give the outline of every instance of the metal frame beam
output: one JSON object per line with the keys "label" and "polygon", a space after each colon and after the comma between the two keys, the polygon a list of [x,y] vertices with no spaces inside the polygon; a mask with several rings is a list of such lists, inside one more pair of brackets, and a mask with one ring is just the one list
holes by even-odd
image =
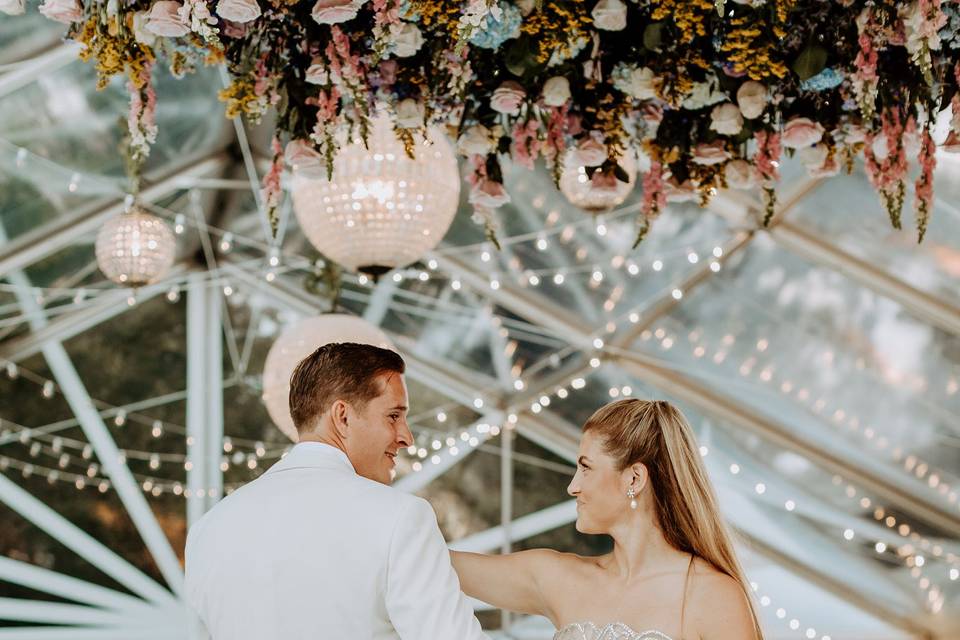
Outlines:
{"label": "metal frame beam", "polygon": [[[472,446],[467,442],[457,442],[458,452],[455,456],[447,448],[438,454],[439,462],[435,463],[424,461],[422,470],[405,476],[393,483],[393,487],[402,491],[413,493],[425,487],[434,479],[438,477],[474,452],[491,437],[489,429],[475,431],[474,436],[478,441],[478,445]],[[474,429],[481,424],[485,424],[489,426],[502,424],[503,418],[501,412],[488,412],[478,421],[470,427]]]}
{"label": "metal frame beam", "polygon": [[36,81],[39,76],[55,71],[77,60],[82,47],[79,43],[64,43],[50,50],[20,63],[12,70],[0,76],[0,99]]}
{"label": "metal frame beam", "polygon": [[187,287],[187,416],[188,452],[187,489],[190,496],[187,501],[187,517],[188,527],[197,522],[222,496],[223,485],[220,462],[223,433],[223,413],[222,358],[223,338],[221,326],[222,301],[220,297],[220,288],[208,282],[201,273],[194,273],[189,276]]}
{"label": "metal frame beam", "polygon": [[70,549],[131,591],[149,601],[165,607],[176,607],[180,606],[171,593],[99,542],[64,518],[4,475],[0,473],[0,501],[55,538]]}
{"label": "metal frame beam", "polygon": [[[104,470],[110,479],[129,516],[137,528],[165,580],[174,593],[180,595],[183,585],[183,572],[167,538],[130,470],[121,460],[119,450],[103,420],[93,403],[65,348],[58,342],[48,342],[42,347],[42,352],[68,404],[79,422]],[[32,330],[41,330],[46,324],[40,305],[29,295],[25,293],[31,285],[25,274],[17,270],[8,274],[8,279],[18,287],[16,297],[24,312],[34,316],[30,323]],[[0,241],[4,234],[0,227]]]}
{"label": "metal frame beam", "polygon": [[[786,219],[786,215],[799,202],[822,183],[824,179],[803,179],[789,192],[768,228],[757,228],[756,231],[766,231],[777,244],[804,259],[815,264],[838,272],[879,295],[892,299],[903,306],[918,318],[953,335],[960,335],[960,306],[947,299],[920,290],[901,279],[884,271],[868,261],[855,256],[833,243]],[[716,196],[711,204],[711,209],[734,222],[742,221],[742,211],[758,211],[758,205],[730,192]]]}
{"label": "metal frame beam", "polygon": [[[12,271],[22,269],[76,242],[79,238],[97,231],[107,219],[122,212],[125,204],[121,201],[104,207],[102,202],[79,210],[73,214],[58,216],[49,222],[22,235],[7,243],[0,255],[0,277]],[[220,172],[230,162],[227,156],[217,151],[171,169],[169,176],[142,190],[140,200],[149,202],[159,199],[181,188],[178,183],[180,176],[206,176]]]}
{"label": "metal frame beam", "polygon": [[921,290],[886,272],[865,260],[852,255],[820,237],[788,221],[783,221],[770,231],[771,237],[780,245],[801,257],[818,265],[832,269],[880,295],[896,301],[919,319],[956,336],[960,336],[960,305]]}
{"label": "metal frame beam", "polygon": [[[689,402],[706,413],[749,427],[779,445],[806,456],[816,463],[842,474],[873,492],[880,498],[928,523],[948,531],[960,529],[960,515],[946,510],[916,493],[894,484],[861,466],[851,466],[850,462],[814,446],[793,434],[787,426],[760,414],[706,387],[692,378],[649,364],[647,359],[634,357],[625,349],[617,349],[615,359],[629,364],[628,370],[638,378]],[[522,291],[505,281],[497,291],[489,289],[484,278],[462,260],[447,256],[440,262],[465,283],[484,292],[488,298],[522,317],[538,321],[545,327],[586,350],[593,349],[591,328],[566,314],[553,303],[539,294],[528,290]]]}
{"label": "metal frame beam", "polygon": [[[63,315],[41,327],[36,328],[29,333],[10,340],[0,342],[0,360],[19,362],[40,352],[45,344],[51,342],[64,342],[128,310],[127,300],[132,292],[128,289],[110,289],[99,293],[89,305]],[[172,284],[181,280],[187,268],[182,264],[174,266],[162,281],[137,289],[135,295],[137,304],[142,304],[167,290]]]}
{"label": "metal frame beam", "polygon": [[19,561],[0,555],[0,580],[19,585],[79,603],[130,614],[138,615],[151,611],[154,607],[145,601],[121,592]]}

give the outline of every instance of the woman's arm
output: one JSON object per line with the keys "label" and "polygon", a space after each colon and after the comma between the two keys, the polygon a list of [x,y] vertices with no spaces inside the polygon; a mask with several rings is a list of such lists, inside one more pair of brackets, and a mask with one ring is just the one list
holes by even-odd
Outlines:
{"label": "woman's arm", "polygon": [[520,613],[551,616],[550,608],[541,587],[547,574],[556,570],[563,554],[547,549],[536,549],[504,555],[491,555],[451,551],[452,563],[459,577],[462,590],[469,596],[476,598],[496,607]]}

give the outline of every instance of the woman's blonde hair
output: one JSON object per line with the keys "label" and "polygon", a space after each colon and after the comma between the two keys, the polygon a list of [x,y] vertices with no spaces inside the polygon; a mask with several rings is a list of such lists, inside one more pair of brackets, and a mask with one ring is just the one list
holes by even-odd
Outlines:
{"label": "woman's blonde hair", "polygon": [[667,542],[678,550],[699,556],[740,584],[746,597],[758,638],[762,640],[763,636],[749,586],[734,549],[732,536],[723,521],[718,506],[718,502],[702,461],[692,429],[681,411],[666,401],[651,401],[636,399],[623,399],[606,405],[595,412],[584,425],[584,433],[592,432],[603,439],[605,451],[615,459],[618,469],[622,470],[636,463],[643,463],[648,471],[659,525]]}

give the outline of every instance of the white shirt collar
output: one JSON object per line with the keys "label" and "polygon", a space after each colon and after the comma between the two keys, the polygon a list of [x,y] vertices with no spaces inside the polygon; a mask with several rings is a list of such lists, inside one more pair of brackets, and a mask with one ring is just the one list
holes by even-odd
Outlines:
{"label": "white shirt collar", "polygon": [[333,459],[343,463],[350,471],[356,473],[355,468],[346,453],[342,450],[326,443],[311,441],[297,443],[283,461],[293,462],[297,466],[295,461],[304,458],[315,458],[320,455],[325,459]]}

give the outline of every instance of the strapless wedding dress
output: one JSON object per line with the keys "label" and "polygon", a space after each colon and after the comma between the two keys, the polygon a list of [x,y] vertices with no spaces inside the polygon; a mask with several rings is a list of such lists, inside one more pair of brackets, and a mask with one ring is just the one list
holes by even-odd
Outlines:
{"label": "strapless wedding dress", "polygon": [[592,623],[572,623],[559,630],[554,636],[554,640],[674,640],[669,636],[659,631],[651,630],[637,632],[624,623],[610,623],[600,627]]}

